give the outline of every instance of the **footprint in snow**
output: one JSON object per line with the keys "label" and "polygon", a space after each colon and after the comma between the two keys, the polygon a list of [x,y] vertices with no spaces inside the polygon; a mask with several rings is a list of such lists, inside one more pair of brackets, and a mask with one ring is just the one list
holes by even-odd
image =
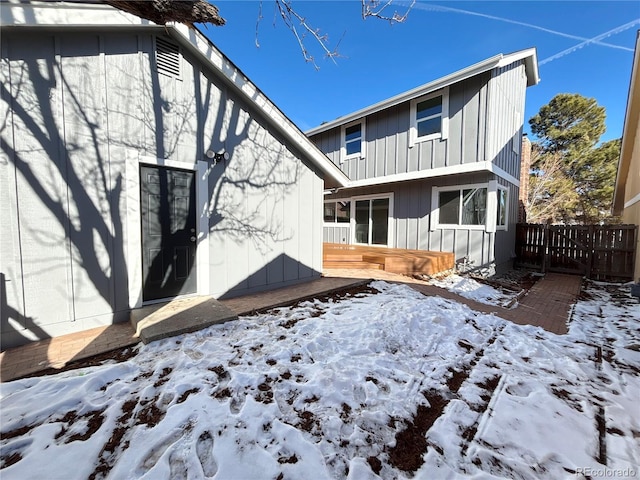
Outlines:
{"label": "footprint in snow", "polygon": [[213,445],[214,443],[213,438],[209,432],[205,430],[199,437],[196,443],[196,453],[203,470],[203,472],[206,477],[213,477],[217,472],[217,465],[213,456]]}
{"label": "footprint in snow", "polygon": [[173,480],[187,480],[188,478],[187,469],[184,460],[178,453],[174,451],[169,455],[170,476],[169,478]]}
{"label": "footprint in snow", "polygon": [[246,395],[244,394],[239,394],[239,396],[234,396],[231,400],[229,406],[231,413],[235,414],[235,415],[239,414],[245,402],[245,399]]}
{"label": "footprint in snow", "polygon": [[138,468],[137,472],[140,476],[152,469],[156,465],[158,461],[171,445],[175,444],[177,442],[184,436],[188,429],[187,424],[181,428],[177,430],[170,436],[157,443],[147,452]]}

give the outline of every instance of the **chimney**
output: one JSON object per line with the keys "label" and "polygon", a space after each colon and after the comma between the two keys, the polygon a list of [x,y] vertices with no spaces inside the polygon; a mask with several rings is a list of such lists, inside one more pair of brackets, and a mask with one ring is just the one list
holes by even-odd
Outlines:
{"label": "chimney", "polygon": [[527,215],[526,208],[529,190],[529,173],[531,166],[531,157],[532,145],[525,132],[522,137],[521,159],[520,170],[520,179],[519,202],[518,223],[526,223],[527,219],[526,220]]}

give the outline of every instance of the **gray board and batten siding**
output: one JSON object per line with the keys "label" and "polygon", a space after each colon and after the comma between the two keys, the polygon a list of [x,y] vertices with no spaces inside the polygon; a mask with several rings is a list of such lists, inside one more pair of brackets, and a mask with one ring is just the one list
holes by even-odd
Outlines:
{"label": "gray board and batten siding", "polygon": [[341,161],[341,126],[310,135],[313,142],[328,156],[331,161],[342,169],[351,181],[355,181],[406,173],[490,161],[515,178],[519,179],[519,152],[513,150],[512,145],[516,143],[518,150],[522,135],[524,96],[527,83],[524,63],[521,59],[510,65],[492,70],[448,86],[448,134],[446,139],[435,139],[419,142],[409,147],[410,113],[410,101],[405,102],[371,114],[365,118],[364,156]]}
{"label": "gray board and batten siding", "polygon": [[[146,26],[137,30],[133,27],[71,31],[3,27],[1,74],[2,148],[0,160],[0,235],[2,314],[2,348],[129,319],[129,308],[142,305],[142,279],[140,235],[140,165],[145,164],[195,171],[198,183],[197,292],[218,297],[240,295],[317,278],[322,270],[321,242],[323,174],[247,100],[239,95],[226,77],[171,38],[163,27]],[[179,48],[177,58],[169,52],[167,65],[157,64],[155,54],[156,39]],[[230,158],[214,165],[204,157],[207,150],[229,152]]]}
{"label": "gray board and batten siding", "polygon": [[[393,192],[393,247],[454,252],[457,260],[467,259],[470,263],[469,268],[501,269],[510,266],[515,254],[515,225],[517,221],[520,169],[520,155],[524,117],[524,105],[527,82],[524,60],[517,60],[505,66],[497,67],[448,86],[448,133],[446,138],[426,140],[409,147],[410,113],[410,100],[369,114],[364,118],[365,126],[364,155],[360,158],[346,159],[341,162],[341,125],[314,134],[310,137],[326,155],[348,175],[351,181],[379,179],[381,184],[366,187],[348,188],[326,196],[325,200],[340,199]],[[495,232],[486,230],[440,227],[434,228],[430,224],[433,208],[432,188],[487,183],[494,180],[508,191],[507,229],[497,228]],[[351,227],[347,224],[324,224],[323,241],[334,243],[351,243]],[[441,170],[435,177],[390,183],[385,183],[385,177],[396,174],[418,173],[451,166],[455,170],[448,174]],[[490,162],[507,175],[500,176],[485,170],[474,173],[458,173],[454,167],[474,164],[478,162]]]}

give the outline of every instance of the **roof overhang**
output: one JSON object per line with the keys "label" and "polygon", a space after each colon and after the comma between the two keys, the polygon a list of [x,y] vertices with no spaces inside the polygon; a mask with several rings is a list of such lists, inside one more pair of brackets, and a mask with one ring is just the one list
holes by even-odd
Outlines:
{"label": "roof overhang", "polygon": [[336,119],[306,131],[306,135],[314,135],[383,110],[430,93],[488,71],[509,65],[520,60],[524,61],[528,87],[538,84],[540,80],[538,70],[537,54],[535,47],[508,54],[499,54],[463,69],[390,98]]}
{"label": "roof overhang", "polygon": [[348,182],[348,177],[319,150],[293,122],[265,95],[224,55],[199,31],[182,24],[171,23],[166,25],[159,25],[102,3],[48,2],[39,1],[25,2],[12,0],[0,2],[0,26],[4,29],[22,29],[41,28],[47,30],[89,29],[93,32],[97,29],[119,29],[128,28],[158,30],[166,32],[196,56],[241,97],[252,106],[278,131],[297,148],[302,155],[324,175],[328,184],[332,186],[345,186]]}
{"label": "roof overhang", "polygon": [[628,177],[634,148],[640,140],[637,136],[638,128],[638,124],[640,120],[640,30],[637,35],[629,89],[623,131],[620,157],[619,159],[614,192],[613,207],[613,215],[620,215],[625,207],[625,193],[626,181]]}

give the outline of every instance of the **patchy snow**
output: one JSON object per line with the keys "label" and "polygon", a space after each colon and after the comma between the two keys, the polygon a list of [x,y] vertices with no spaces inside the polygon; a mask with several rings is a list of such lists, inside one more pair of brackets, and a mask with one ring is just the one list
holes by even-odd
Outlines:
{"label": "patchy snow", "polygon": [[481,303],[491,305],[504,306],[517,297],[517,293],[506,293],[488,285],[482,284],[471,278],[455,274],[451,274],[441,279],[432,279],[428,282],[433,285],[450,291],[468,299]]}
{"label": "patchy snow", "polygon": [[361,293],[346,299],[308,302],[141,347],[136,356],[126,362],[79,369],[47,377],[25,379],[0,385],[2,416],[0,471],[3,480],[34,478],[60,479],[115,478],[177,479],[181,478],[256,479],[346,478],[356,480],[382,478],[570,478],[624,476],[637,478],[640,461],[640,310],[637,301],[615,286],[592,285],[574,310],[569,335],[557,336],[534,327],[517,326],[492,315],[479,314],[456,302],[421,295],[407,286],[373,282],[376,293]]}

